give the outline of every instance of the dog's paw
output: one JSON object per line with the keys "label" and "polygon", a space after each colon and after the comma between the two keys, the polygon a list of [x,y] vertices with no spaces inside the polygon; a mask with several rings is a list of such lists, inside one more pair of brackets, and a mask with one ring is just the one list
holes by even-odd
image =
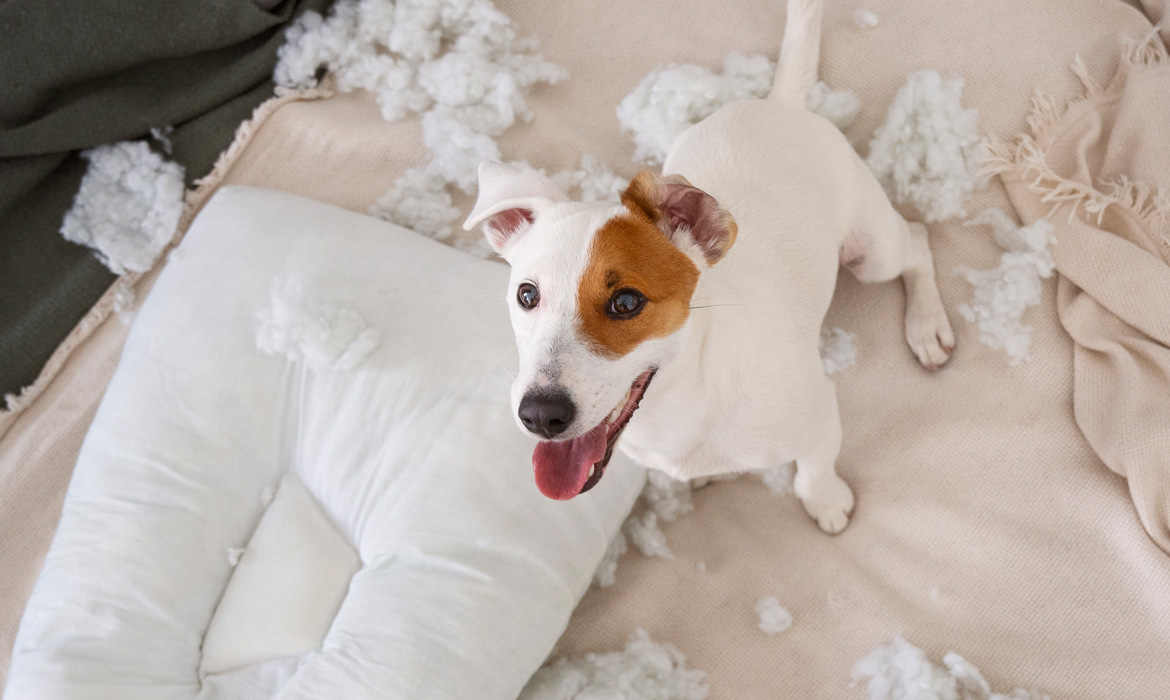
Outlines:
{"label": "dog's paw", "polygon": [[954,334],[941,302],[913,304],[908,308],[905,321],[906,338],[910,347],[920,363],[926,368],[933,371],[938,369],[949,360],[955,344]]}
{"label": "dog's paw", "polygon": [[849,486],[839,477],[833,474],[819,480],[814,484],[802,484],[798,474],[794,487],[806,511],[817,523],[821,530],[829,534],[839,534],[848,524],[850,515],[854,506],[854,496]]}

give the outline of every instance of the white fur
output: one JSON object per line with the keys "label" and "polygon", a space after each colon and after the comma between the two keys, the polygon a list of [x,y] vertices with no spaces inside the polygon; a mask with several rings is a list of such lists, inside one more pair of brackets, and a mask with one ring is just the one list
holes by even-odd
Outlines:
{"label": "white fur", "polygon": [[[559,439],[577,438],[598,424],[619,404],[640,373],[657,366],[657,375],[618,445],[637,462],[684,480],[730,472],[761,471],[796,460],[794,490],[821,528],[834,534],[844,528],[853,505],[852,491],[834,472],[841,436],[834,385],[826,376],[818,350],[822,322],[832,297],[841,258],[862,281],[888,281],[902,275],[907,292],[906,338],[922,364],[934,368],[945,362],[955,341],[938,295],[924,227],[907,224],[893,209],[874,176],[833,124],[790,99],[809,88],[808,55],[791,70],[782,63],[776,83],[786,85],[785,100],[735,101],[680,135],[666,160],[663,173],[682,175],[735,216],[740,236],[725,258],[709,268],[698,255],[699,282],[687,322],[672,335],[645,341],[617,360],[599,356],[580,338],[576,294],[596,230],[625,208],[608,204],[566,203],[549,181],[496,164],[480,169],[480,198],[465,228],[519,205],[535,212],[534,221],[496,244],[513,268],[508,295],[521,363],[512,393],[513,407],[531,389],[553,384],[568,390],[577,409],[576,417]],[[540,305],[527,311],[514,300],[518,286],[526,281],[540,288]],[[798,13],[819,13],[819,6],[803,0],[789,0],[789,18],[804,27],[818,24]],[[820,41],[806,37],[797,43],[813,52]]]}

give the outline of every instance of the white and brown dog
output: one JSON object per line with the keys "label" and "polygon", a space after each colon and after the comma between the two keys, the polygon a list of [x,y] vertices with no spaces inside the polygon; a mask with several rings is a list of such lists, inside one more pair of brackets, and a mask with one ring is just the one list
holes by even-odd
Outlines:
{"label": "white and brown dog", "polygon": [[532,455],[537,485],[549,498],[568,499],[591,488],[600,478],[620,434],[622,449],[638,463],[682,479],[763,469],[796,460],[795,491],[823,531],[836,534],[846,526],[855,501],[849,487],[834,471],[842,437],[834,384],[824,374],[817,341],[841,264],[864,282],[883,282],[901,276],[906,290],[905,337],[921,364],[933,370],[947,361],[955,340],[938,293],[925,227],[906,222],[891,205],[874,176],[833,124],[806,109],[805,94],[816,78],[822,10],[820,0],[791,0],[774,90],[767,100],[732,102],[676,139],[661,176],[641,171],[621,195],[621,203],[573,203],[545,177],[496,163],[480,165],[478,201],[464,228],[483,222],[488,242],[511,266],[509,301],[521,366],[510,395],[521,426],[541,439]]}

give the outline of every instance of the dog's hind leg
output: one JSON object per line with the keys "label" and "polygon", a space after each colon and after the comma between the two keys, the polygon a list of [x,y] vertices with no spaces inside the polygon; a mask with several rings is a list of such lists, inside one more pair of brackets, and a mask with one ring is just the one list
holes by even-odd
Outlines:
{"label": "dog's hind leg", "polygon": [[925,225],[905,221],[892,206],[871,174],[867,170],[861,186],[862,202],[861,214],[846,236],[840,250],[839,262],[863,282],[885,282],[901,275],[906,294],[905,333],[907,341],[920,363],[928,369],[935,370],[947,362],[956,342],[938,291],[933,262]]}
{"label": "dog's hind leg", "polygon": [[823,531],[830,534],[837,534],[847,526],[854,504],[854,496],[849,486],[837,475],[835,465],[840,449],[842,435],[834,383],[822,375],[809,403],[805,407],[804,438],[796,453],[796,471],[793,486],[805,509]]}

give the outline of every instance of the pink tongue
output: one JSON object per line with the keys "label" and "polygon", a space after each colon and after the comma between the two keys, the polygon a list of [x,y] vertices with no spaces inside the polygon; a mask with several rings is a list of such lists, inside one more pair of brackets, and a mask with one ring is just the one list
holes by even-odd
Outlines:
{"label": "pink tongue", "polygon": [[566,500],[578,495],[588,478],[590,468],[604,458],[607,445],[607,427],[604,421],[585,435],[569,441],[541,441],[536,447],[533,454],[533,463],[536,483],[541,492],[547,497],[558,500]]}

